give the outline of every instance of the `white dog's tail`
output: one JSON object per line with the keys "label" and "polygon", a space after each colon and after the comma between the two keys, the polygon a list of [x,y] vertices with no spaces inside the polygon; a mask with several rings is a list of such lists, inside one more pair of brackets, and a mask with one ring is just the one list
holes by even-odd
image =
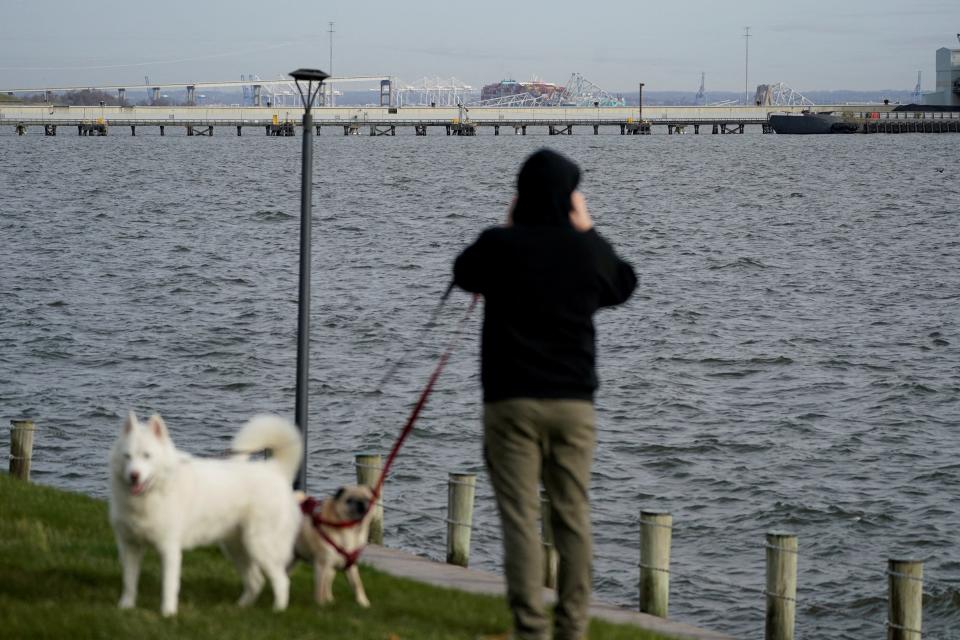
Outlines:
{"label": "white dog's tail", "polygon": [[254,452],[266,449],[272,451],[268,463],[276,464],[291,483],[295,479],[301,463],[303,449],[301,435],[295,426],[287,420],[273,415],[258,415],[249,420],[234,437],[232,447],[239,457],[247,457]]}

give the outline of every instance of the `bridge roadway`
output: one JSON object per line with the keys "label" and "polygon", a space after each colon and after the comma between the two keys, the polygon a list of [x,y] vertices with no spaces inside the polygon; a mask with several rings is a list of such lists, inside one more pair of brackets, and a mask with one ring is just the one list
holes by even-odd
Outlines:
{"label": "bridge roadway", "polygon": [[[318,107],[313,110],[315,125],[319,127],[342,126],[345,133],[356,133],[368,127],[373,135],[381,135],[386,128],[392,135],[397,127],[414,127],[419,135],[426,135],[426,127],[445,127],[448,133],[453,129],[492,127],[498,133],[501,126],[526,131],[527,127],[546,127],[552,132],[572,133],[574,127],[592,127],[595,134],[600,126],[619,126],[622,131],[636,128],[641,123],[637,107],[565,107],[519,108],[477,107],[461,110],[456,107]],[[237,134],[244,127],[267,127],[287,124],[297,128],[301,123],[303,108],[275,107],[249,107],[89,106],[25,105],[0,105],[0,126],[24,127],[37,126],[47,127],[92,125],[144,127],[183,127],[188,128],[237,127]],[[642,113],[644,125],[668,127],[671,133],[677,127],[719,126],[723,132],[742,131],[745,125],[766,125],[770,113],[798,112],[808,107],[739,106],[693,107],[663,106],[646,106]],[[832,107],[817,107],[818,112]],[[869,107],[875,111],[888,109]]]}

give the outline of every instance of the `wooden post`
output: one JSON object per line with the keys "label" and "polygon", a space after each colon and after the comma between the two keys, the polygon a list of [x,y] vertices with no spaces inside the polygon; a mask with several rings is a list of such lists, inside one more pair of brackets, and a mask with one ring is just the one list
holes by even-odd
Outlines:
{"label": "wooden post", "polygon": [[[382,468],[382,459],[380,454],[357,454],[355,458],[357,481],[360,484],[375,488],[378,482]],[[383,544],[383,492],[381,488],[381,494],[374,508],[374,513],[370,521],[369,542],[376,544]]]}
{"label": "wooden post", "polygon": [[11,420],[11,448],[9,470],[10,475],[25,481],[30,481],[30,473],[34,435],[36,429],[34,421],[23,419],[21,420]]}
{"label": "wooden post", "polygon": [[660,511],[642,511],[640,517],[640,570],[639,591],[641,612],[664,618],[668,617],[669,591],[669,567],[672,536],[672,517],[669,513]]}
{"label": "wooden post", "polygon": [[474,505],[476,478],[475,474],[462,474],[450,473],[448,479],[447,541],[447,563],[468,568],[469,562],[472,520]]}
{"label": "wooden post", "polygon": [[554,538],[551,523],[551,508],[549,497],[546,492],[541,490],[541,535],[543,546],[544,572],[544,586],[548,588],[555,589],[557,584],[558,556],[554,543]]}
{"label": "wooden post", "polygon": [[766,607],[765,640],[793,640],[795,636],[795,623],[797,576],[798,548],[797,536],[788,533],[773,531],[766,534]]}
{"label": "wooden post", "polygon": [[887,640],[920,640],[922,625],[922,610],[923,562],[916,560],[903,560],[889,559],[888,564],[889,601],[888,606]]}

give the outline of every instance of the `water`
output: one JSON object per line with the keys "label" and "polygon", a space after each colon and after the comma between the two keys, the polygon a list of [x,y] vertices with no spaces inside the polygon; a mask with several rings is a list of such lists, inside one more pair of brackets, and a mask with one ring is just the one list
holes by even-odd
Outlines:
{"label": "water", "polygon": [[[309,483],[320,494],[352,479],[355,452],[387,451],[435,360],[467,306],[467,295],[455,294],[424,342],[415,339],[448,281],[452,257],[484,227],[502,220],[522,157],[544,144],[569,153],[584,167],[583,187],[599,229],[637,269],[640,287],[627,307],[599,313],[600,427],[593,486],[597,594],[608,601],[635,607],[639,509],[668,509],[675,517],[671,616],[747,638],[762,635],[765,531],[787,528],[800,539],[799,637],[860,639],[884,634],[887,557],[908,556],[926,559],[925,637],[960,638],[960,561],[957,557],[960,401],[960,159],[957,136],[732,136],[414,137],[403,130],[397,138],[346,138],[327,131],[316,144],[314,282]],[[38,482],[106,496],[105,454],[128,408],[163,413],[180,448],[199,454],[221,453],[238,424],[258,410],[292,415],[295,358],[300,139],[159,137],[144,129],[137,138],[15,137],[5,130],[0,141],[0,411],[5,419],[32,415],[39,423],[34,473]],[[480,461],[477,314],[469,319],[465,338],[388,481],[387,544],[443,558],[446,473],[480,472],[472,564],[489,570],[499,567],[500,546],[493,504]],[[405,363],[380,394],[372,393],[387,365],[400,357]]]}

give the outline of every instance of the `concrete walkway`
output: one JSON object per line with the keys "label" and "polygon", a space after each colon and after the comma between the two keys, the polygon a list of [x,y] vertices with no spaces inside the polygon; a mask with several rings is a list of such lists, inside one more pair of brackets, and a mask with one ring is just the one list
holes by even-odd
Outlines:
{"label": "concrete walkway", "polygon": [[[476,593],[495,595],[505,595],[504,578],[495,574],[432,561],[406,552],[369,544],[365,549],[361,562],[385,573],[441,587]],[[632,625],[648,630],[658,632],[681,640],[733,640],[732,637],[686,624],[600,603],[594,602],[589,610],[591,617],[614,623]],[[544,589],[545,601],[551,603],[554,599],[553,590]]]}

